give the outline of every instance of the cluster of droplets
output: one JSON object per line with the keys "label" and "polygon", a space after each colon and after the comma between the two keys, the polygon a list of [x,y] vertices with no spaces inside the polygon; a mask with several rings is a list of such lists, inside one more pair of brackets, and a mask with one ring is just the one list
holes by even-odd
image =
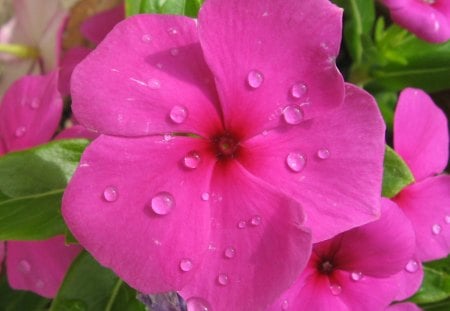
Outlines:
{"label": "cluster of droplets", "polygon": [[257,215],[253,215],[248,221],[244,220],[242,220],[238,221],[237,225],[238,229],[244,229],[248,227],[249,226],[256,227],[260,225],[262,221],[261,216]]}
{"label": "cluster of droplets", "polygon": [[[19,272],[25,275],[26,275],[30,274],[32,270],[32,266],[31,265],[27,260],[23,259],[24,260],[20,260],[18,264],[18,268]],[[44,287],[45,283],[40,279],[38,279],[34,284],[34,286],[38,289],[40,289]]]}

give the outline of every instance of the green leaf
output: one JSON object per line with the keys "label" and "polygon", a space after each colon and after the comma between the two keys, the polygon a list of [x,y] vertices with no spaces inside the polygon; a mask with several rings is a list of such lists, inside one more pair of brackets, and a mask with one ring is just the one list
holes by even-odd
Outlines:
{"label": "green leaf", "polygon": [[446,311],[450,310],[450,298],[445,300],[437,302],[426,304],[422,304],[420,305],[423,311]]}
{"label": "green leaf", "polygon": [[396,105],[398,98],[397,93],[393,92],[379,92],[374,94],[375,97],[382,114],[388,129],[392,129],[393,127],[394,114]]}
{"label": "green leaf", "polygon": [[107,311],[145,311],[145,306],[136,299],[136,291],[132,289],[122,281],[110,270],[103,267],[97,262],[86,252],[82,252],[73,263],[66,276],[58,294],[52,303],[49,311],[73,311],[77,310],[90,311],[96,311],[100,310]]}
{"label": "green leaf", "polygon": [[0,280],[0,310],[5,311],[42,311],[47,310],[47,306],[49,303],[49,299],[44,298],[37,295],[33,293],[26,291],[13,290],[9,287],[7,279],[4,273]]}
{"label": "green leaf", "polygon": [[60,213],[61,198],[68,181],[77,167],[80,157],[89,141],[78,139],[76,140],[64,140],[56,141],[30,149],[18,152],[10,153],[0,157],[0,205],[0,240],[28,240],[45,239],[65,232],[65,225]]}
{"label": "green leaf", "polygon": [[[425,274],[423,282],[421,287],[417,293],[410,300],[416,303],[423,304],[435,303],[436,302],[448,299],[450,298],[450,255],[449,257],[436,261],[424,264],[424,270]],[[433,307],[429,305],[429,310],[440,310]],[[448,301],[443,304],[448,305]]]}
{"label": "green leaf", "polygon": [[388,146],[386,146],[384,161],[383,186],[382,184],[382,196],[389,198],[393,197],[397,194],[406,186],[410,184],[414,181],[414,177],[405,162],[401,158],[393,149]]}
{"label": "green leaf", "polygon": [[126,0],[125,5],[126,15],[129,16],[142,13],[174,14],[180,15],[184,15],[192,17],[196,17],[201,6],[204,0]]}

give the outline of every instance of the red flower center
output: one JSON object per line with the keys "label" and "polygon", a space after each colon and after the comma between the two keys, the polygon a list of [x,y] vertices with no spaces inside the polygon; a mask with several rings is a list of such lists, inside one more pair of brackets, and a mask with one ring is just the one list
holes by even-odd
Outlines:
{"label": "red flower center", "polygon": [[225,132],[218,135],[212,136],[211,140],[213,147],[213,151],[217,159],[221,161],[225,161],[231,159],[235,159],[239,154],[240,148],[239,143],[239,139],[233,134],[229,132]]}

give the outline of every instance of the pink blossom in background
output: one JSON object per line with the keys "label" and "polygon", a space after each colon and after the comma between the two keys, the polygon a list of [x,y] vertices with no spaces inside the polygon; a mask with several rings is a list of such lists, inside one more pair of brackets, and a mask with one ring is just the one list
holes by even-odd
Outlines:
{"label": "pink blossom in background", "polygon": [[407,88],[400,95],[395,114],[394,123],[394,149],[405,161],[411,170],[415,178],[415,182],[405,188],[393,199],[402,209],[412,223],[416,232],[417,250],[417,256],[422,261],[428,261],[446,257],[450,251],[450,175],[437,175],[443,172],[448,162],[449,146],[448,124],[445,114],[437,107],[426,93],[418,89]]}
{"label": "pink blossom in background", "polygon": [[83,126],[103,133],[86,150],[63,198],[63,216],[78,241],[103,265],[109,267],[131,286],[146,294],[178,290],[191,308],[209,306],[218,310],[263,310],[294,281],[304,267],[310,255],[311,235],[304,227],[305,222],[312,230],[314,240],[323,240],[343,231],[377,219],[380,211],[379,197],[384,149],[384,125],[373,97],[354,86],[345,84],[334,63],[340,44],[342,11],[327,0],[283,1],[257,0],[231,1],[207,0],[200,12],[198,21],[186,17],[165,15],[136,15],[118,24],[95,49],[74,70],[71,88],[74,114]]}
{"label": "pink blossom in background", "polygon": [[5,244],[1,242],[0,243],[0,273],[2,269],[2,266],[3,260],[5,256]]}
{"label": "pink blossom in background", "polygon": [[407,29],[423,40],[435,43],[443,43],[450,39],[450,1],[446,0],[381,0],[381,2],[389,8],[391,17],[394,22]]}
{"label": "pink blossom in background", "polygon": [[[323,242],[314,244],[312,255],[306,268],[292,287],[277,300],[268,311],[291,310],[337,311],[364,310],[382,310],[386,307],[395,299],[398,289],[398,280],[396,274],[405,269],[413,255],[415,247],[414,238],[414,232],[410,223],[398,207],[391,201],[383,198],[381,216],[379,220],[343,233]],[[417,274],[417,269],[411,271],[410,274]]]}
{"label": "pink blossom in background", "polygon": [[[62,114],[62,99],[57,90],[57,72],[52,72],[45,76],[26,76],[13,83],[4,96],[0,108],[0,155],[5,153],[29,148],[49,141],[55,133]],[[70,264],[80,250],[80,246],[65,246],[64,237],[55,237],[46,241],[32,242],[7,241],[6,246],[6,265],[9,284],[12,288],[32,291],[46,297],[54,297]]]}

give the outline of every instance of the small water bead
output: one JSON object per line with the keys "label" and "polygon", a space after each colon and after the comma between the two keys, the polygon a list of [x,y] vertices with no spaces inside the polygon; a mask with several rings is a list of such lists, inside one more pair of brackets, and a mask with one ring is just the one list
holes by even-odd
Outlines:
{"label": "small water bead", "polygon": [[329,286],[331,293],[336,296],[337,295],[338,295],[342,292],[342,288],[341,286],[336,284],[333,284]]}
{"label": "small water bead", "polygon": [[148,87],[151,89],[159,89],[161,86],[161,82],[157,79],[150,79],[147,83]]}
{"label": "small water bead", "polygon": [[438,224],[434,224],[432,227],[432,233],[435,235],[439,235],[441,233],[442,229],[442,227]]}
{"label": "small water bead", "polygon": [[183,160],[183,163],[185,167],[192,169],[194,169],[198,167],[201,161],[201,158],[199,154],[195,151],[192,151],[185,155],[185,156]]}
{"label": "small water bead", "polygon": [[446,224],[450,224],[450,215],[446,215],[444,219],[444,220]]}
{"label": "small water bead", "polygon": [[141,40],[142,42],[147,43],[151,42],[152,40],[152,36],[149,34],[144,34],[143,36],[142,34]]}
{"label": "small water bead", "polygon": [[405,267],[405,270],[408,272],[413,273],[417,271],[418,271],[419,267],[419,263],[415,260],[411,259],[407,264]]}
{"label": "small water bead", "polygon": [[44,281],[40,280],[37,280],[35,284],[36,288],[41,289],[43,288],[45,284]]}
{"label": "small water bead", "polygon": [[288,309],[289,305],[289,304],[288,300],[283,300],[283,302],[281,304],[281,310],[286,311]]}
{"label": "small water bead", "polygon": [[178,34],[178,29],[174,27],[170,27],[172,28],[168,28],[167,31],[170,35],[174,35]]}
{"label": "small water bead", "polygon": [[183,123],[186,119],[188,115],[188,112],[186,108],[182,106],[176,105],[171,109],[170,114],[170,118],[174,123],[179,124]]}
{"label": "small water bead", "polygon": [[293,98],[298,99],[299,99],[305,96],[308,90],[306,84],[302,83],[297,83],[293,85],[292,86],[290,90],[290,94]]}
{"label": "small water bead", "polygon": [[330,155],[330,151],[328,149],[322,148],[324,149],[319,149],[317,152],[317,156],[321,159],[323,160],[328,159]]}
{"label": "small water bead", "polygon": [[217,281],[220,285],[225,286],[228,284],[229,280],[227,275],[222,273],[218,275],[217,280]]}
{"label": "small water bead", "polygon": [[247,224],[247,222],[243,220],[242,220],[238,222],[237,226],[239,229],[243,229],[246,228]]}
{"label": "small water bead", "polygon": [[20,138],[24,136],[27,130],[25,126],[21,126],[16,129],[14,135],[15,133],[15,137]]}
{"label": "small water bead", "polygon": [[250,221],[251,225],[253,226],[257,226],[261,224],[261,217],[259,216],[253,216]]}
{"label": "small water bead", "polygon": [[253,70],[248,73],[247,80],[249,86],[255,89],[260,87],[262,84],[264,80],[264,77],[262,73],[256,70]]}
{"label": "small water bead", "polygon": [[203,194],[202,192],[201,199],[204,201],[209,201],[210,197],[210,196],[208,192],[204,192]]}
{"label": "small water bead", "polygon": [[103,192],[103,198],[108,202],[113,202],[117,200],[118,196],[118,191],[116,187],[112,186],[109,186],[105,188]]}
{"label": "small water bead", "polygon": [[362,279],[363,275],[361,272],[352,272],[350,275],[351,279],[354,281],[358,281]]}
{"label": "small water bead", "polygon": [[287,124],[294,125],[300,124],[304,119],[304,115],[303,111],[300,106],[296,105],[290,105],[284,108],[282,113],[284,119]]}
{"label": "small water bead", "polygon": [[26,260],[21,260],[18,265],[19,271],[23,273],[27,273],[31,271],[31,264]]}
{"label": "small water bead", "polygon": [[226,248],[224,252],[224,256],[229,259],[230,259],[234,258],[236,254],[236,250],[232,247],[227,247],[229,248]]}
{"label": "small water bead", "polygon": [[193,264],[191,260],[189,259],[182,259],[179,264],[180,268],[183,272],[187,272],[191,270],[193,268]]}
{"label": "small water bead", "polygon": [[170,54],[173,56],[177,56],[179,54],[179,50],[177,48],[173,48],[170,50]]}
{"label": "small water bead", "polygon": [[31,101],[30,106],[33,109],[38,109],[40,106],[40,100],[37,98],[35,98]]}
{"label": "small water bead", "polygon": [[192,297],[188,299],[187,299],[186,303],[187,309],[187,311],[211,311],[212,309],[209,303],[205,300],[201,298],[197,297]]}
{"label": "small water bead", "polygon": [[166,215],[170,213],[171,211],[175,206],[175,200],[173,196],[169,193],[164,191],[165,192],[160,192],[153,197],[151,201],[151,207],[154,213],[158,214],[159,215]]}
{"label": "small water bead", "polygon": [[306,158],[302,153],[296,152],[290,152],[286,158],[286,163],[290,170],[297,173],[301,171],[302,171],[306,164]]}

